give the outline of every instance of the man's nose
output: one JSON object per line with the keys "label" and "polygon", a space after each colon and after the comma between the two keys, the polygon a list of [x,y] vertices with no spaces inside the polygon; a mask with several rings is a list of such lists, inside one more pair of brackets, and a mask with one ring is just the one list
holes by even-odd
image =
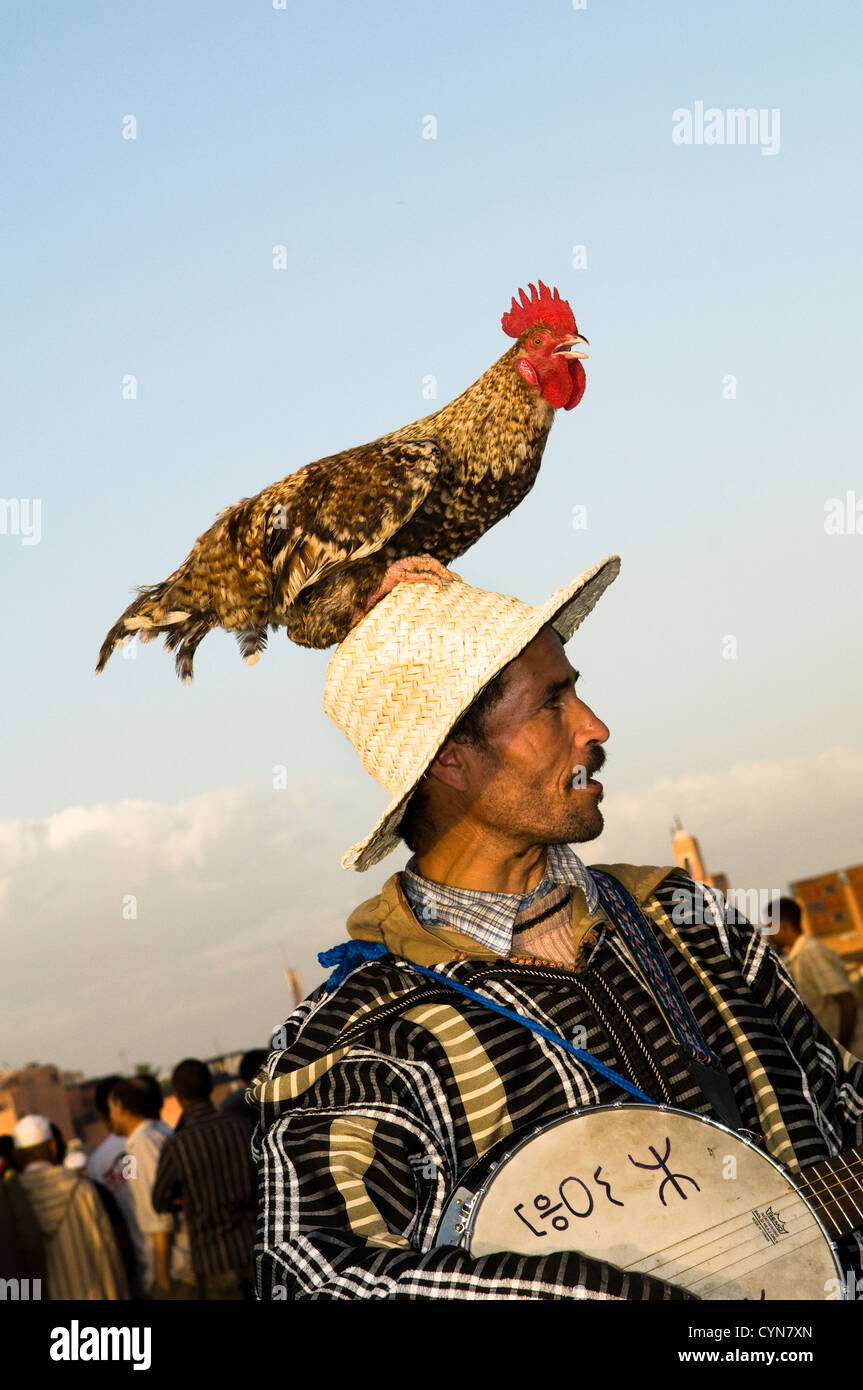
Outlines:
{"label": "man's nose", "polygon": [[582,746],[593,742],[604,743],[610,738],[610,730],[598,716],[583,702],[579,702],[580,708],[576,729],[576,740]]}

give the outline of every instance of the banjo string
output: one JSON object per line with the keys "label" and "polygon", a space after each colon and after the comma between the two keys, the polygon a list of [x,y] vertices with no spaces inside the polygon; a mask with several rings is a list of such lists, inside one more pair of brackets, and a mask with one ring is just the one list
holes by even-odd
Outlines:
{"label": "banjo string", "polygon": [[[678,1257],[674,1252],[679,1252],[680,1256],[693,1254],[704,1255],[711,1245],[716,1245],[727,1237],[741,1234],[746,1238],[754,1239],[759,1232],[753,1231],[746,1218],[752,1219],[749,1212],[737,1214],[704,1229],[693,1236],[685,1237],[653,1252],[651,1257],[666,1256],[662,1263],[669,1263]],[[771,1203],[772,1208],[778,1215],[797,1204],[797,1195],[791,1191],[784,1199]],[[689,1242],[711,1231],[715,1233],[711,1238],[693,1247]],[[733,1243],[726,1246],[724,1250],[715,1250],[715,1256],[732,1251],[735,1247]],[[810,1215],[807,1207],[801,1205],[801,1214]]]}
{"label": "banjo string", "polygon": [[844,1153],[831,1160],[821,1160],[830,1164],[841,1162],[847,1170],[850,1179],[842,1179],[838,1171],[830,1170],[830,1176],[838,1179],[833,1185],[822,1175],[814,1174],[812,1178],[807,1178],[804,1173],[797,1183],[798,1187],[807,1191],[816,1203],[837,1205],[846,1221],[849,1214],[843,1209],[840,1197],[824,1196],[838,1191],[850,1201],[851,1205],[863,1225],[863,1212],[855,1199],[854,1192],[845,1184],[850,1180],[859,1193],[863,1174],[863,1159],[854,1152],[852,1161],[858,1165],[857,1171]]}
{"label": "banjo string", "polygon": [[[740,1272],[744,1274],[776,1262],[792,1252],[788,1250],[781,1250],[776,1246],[769,1251],[754,1252],[753,1256],[749,1257],[745,1255],[724,1265],[719,1267],[714,1271],[699,1271],[696,1279],[687,1286],[693,1292],[699,1283],[706,1283],[717,1275],[726,1275],[726,1280],[734,1276],[727,1276],[727,1271],[751,1257],[753,1261],[746,1270]],[[823,1239],[820,1232],[816,1232],[793,1248],[795,1253]],[[690,1270],[684,1272],[684,1277],[694,1271]]]}
{"label": "banjo string", "polygon": [[[736,1228],[754,1236],[758,1233],[751,1230],[751,1212],[747,1209],[705,1227],[691,1236],[682,1238],[652,1252],[656,1256],[670,1254],[700,1236],[708,1236],[711,1231],[715,1233],[701,1245],[691,1248],[700,1251],[726,1236],[733,1234]],[[796,1202],[797,1194],[791,1191],[783,1197],[771,1203],[772,1210],[779,1214]],[[808,1208],[802,1208],[808,1214]]]}
{"label": "banjo string", "polygon": [[[786,1247],[773,1246],[769,1250],[757,1247],[736,1255],[733,1259],[708,1271],[703,1270],[703,1260],[735,1253],[735,1244],[730,1245],[711,1256],[705,1252],[715,1240],[703,1245],[689,1249],[681,1254],[700,1256],[702,1263],[685,1265],[674,1271],[674,1283],[681,1283],[695,1272],[696,1279],[686,1287],[694,1289],[699,1280],[703,1282],[725,1274],[729,1270],[747,1260],[752,1261],[748,1269],[757,1269],[784,1257],[792,1252]],[[671,1252],[676,1248],[672,1245],[622,1267],[626,1269],[649,1273],[663,1279],[662,1269],[676,1262],[673,1255],[654,1264],[648,1264],[656,1255]],[[795,1251],[825,1239],[819,1227],[812,1225],[810,1235],[793,1246]],[[794,1202],[794,1194],[789,1194],[789,1201],[783,1202],[783,1208]],[[758,1233],[747,1231],[743,1235],[750,1240]],[[675,1243],[679,1246],[686,1244],[685,1240]]]}
{"label": "banjo string", "polygon": [[[838,1192],[851,1197],[842,1181],[831,1186],[822,1178],[823,1190],[816,1193],[810,1188],[815,1199],[816,1210],[818,1206],[839,1205],[839,1197],[823,1195]],[[746,1227],[747,1217],[751,1220],[750,1212],[738,1214],[707,1226],[697,1234],[706,1235],[712,1231],[716,1233],[715,1239],[720,1239],[724,1227],[729,1234],[735,1222],[741,1222],[742,1229]],[[797,1192],[793,1186],[784,1196],[778,1198],[770,1204],[773,1210],[780,1213],[795,1203],[798,1194],[807,1200],[811,1200],[805,1192]],[[669,1246],[661,1247],[654,1252],[656,1256],[671,1251],[684,1242],[673,1242]],[[800,1189],[805,1185],[798,1181],[795,1188]],[[843,1216],[848,1220],[848,1213],[843,1211]],[[851,1198],[855,1210],[859,1210]],[[859,1214],[863,1224],[863,1213]]]}

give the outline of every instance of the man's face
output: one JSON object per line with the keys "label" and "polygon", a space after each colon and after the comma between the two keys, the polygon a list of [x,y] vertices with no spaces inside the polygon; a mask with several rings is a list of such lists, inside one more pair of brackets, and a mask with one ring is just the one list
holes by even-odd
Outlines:
{"label": "man's face", "polygon": [[584,842],[596,838],[604,826],[599,806],[604,788],[591,776],[602,767],[606,756],[600,745],[609,738],[609,730],[574,692],[577,673],[567,659],[560,637],[548,626],[506,671],[504,694],[484,717],[485,749],[459,744],[465,755],[467,785],[465,793],[472,816],[485,827],[523,844]]}

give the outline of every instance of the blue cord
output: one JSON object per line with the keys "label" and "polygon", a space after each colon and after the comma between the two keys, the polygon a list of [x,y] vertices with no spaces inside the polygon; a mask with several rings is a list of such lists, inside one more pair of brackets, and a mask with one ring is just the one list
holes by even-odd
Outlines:
{"label": "blue cord", "polygon": [[[577,1048],[560,1035],[434,970],[407,960],[412,969],[528,1029],[547,1040],[560,1046],[570,1054],[641,1101],[653,1105],[658,1103],[633,1084],[585,1050]],[[387,949],[383,944],[352,940],[319,954],[318,959],[322,965],[337,967],[324,986],[327,992],[332,991],[358,965],[387,954]]]}
{"label": "blue cord", "polygon": [[411,967],[428,978],[438,981],[507,1018],[529,1029],[549,1041],[557,1044],[569,1053],[640,1100],[650,1104],[657,1104],[653,1099],[612,1069],[603,1064],[588,1051],[576,1047],[560,1035],[457,982],[431,969],[410,962]]}

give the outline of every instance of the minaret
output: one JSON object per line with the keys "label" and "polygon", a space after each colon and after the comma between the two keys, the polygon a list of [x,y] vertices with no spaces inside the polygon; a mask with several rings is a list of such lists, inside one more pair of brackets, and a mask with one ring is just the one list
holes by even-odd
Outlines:
{"label": "minaret", "polygon": [[698,840],[684,829],[679,817],[676,817],[671,829],[671,846],[675,863],[694,879],[716,888],[725,894],[728,890],[728,879],[724,873],[708,874],[702,857]]}

